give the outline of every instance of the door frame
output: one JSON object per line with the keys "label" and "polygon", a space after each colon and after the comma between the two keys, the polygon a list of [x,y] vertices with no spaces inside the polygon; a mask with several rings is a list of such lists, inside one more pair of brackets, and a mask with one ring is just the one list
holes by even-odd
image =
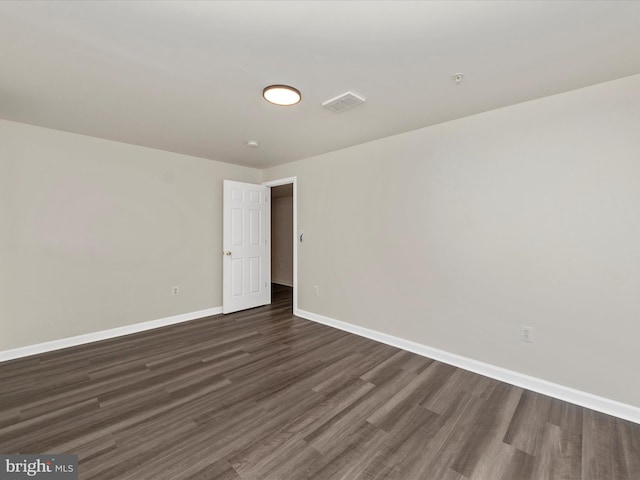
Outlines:
{"label": "door frame", "polygon": [[[268,188],[284,185],[293,184],[293,226],[292,230],[293,242],[293,309],[294,315],[297,310],[298,303],[297,295],[298,273],[298,242],[297,209],[297,177],[293,176],[261,183]],[[267,227],[266,238],[269,239],[269,248],[267,254],[268,288],[268,303],[271,303],[271,201],[266,213],[267,217],[266,226]]]}

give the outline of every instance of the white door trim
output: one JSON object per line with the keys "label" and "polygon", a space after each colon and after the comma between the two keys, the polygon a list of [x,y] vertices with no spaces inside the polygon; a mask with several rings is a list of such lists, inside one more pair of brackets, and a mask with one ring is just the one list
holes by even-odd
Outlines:
{"label": "white door trim", "polygon": [[[263,186],[270,187],[291,184],[293,185],[293,258],[293,311],[297,311],[298,301],[297,289],[298,287],[298,237],[297,214],[297,177],[294,176],[261,183]],[[270,208],[266,211],[269,215],[266,224],[268,230],[266,234],[267,239],[271,237],[271,223]],[[271,272],[271,258],[270,249],[267,253],[268,263],[268,272]],[[269,295],[271,290],[271,276],[269,275],[269,280],[268,289]],[[271,301],[269,296],[269,302]]]}

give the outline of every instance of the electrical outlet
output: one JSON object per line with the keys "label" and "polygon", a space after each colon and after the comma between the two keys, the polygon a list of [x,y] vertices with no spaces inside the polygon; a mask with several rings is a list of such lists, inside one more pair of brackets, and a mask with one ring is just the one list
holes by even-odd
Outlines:
{"label": "electrical outlet", "polygon": [[173,286],[171,290],[171,295],[175,296],[178,295],[179,295],[179,287],[177,286]]}
{"label": "electrical outlet", "polygon": [[520,337],[521,341],[529,343],[533,343],[534,341],[534,328],[529,326],[521,326],[521,335]]}
{"label": "electrical outlet", "polygon": [[314,295],[319,295],[319,287],[318,285],[314,285],[313,287]]}

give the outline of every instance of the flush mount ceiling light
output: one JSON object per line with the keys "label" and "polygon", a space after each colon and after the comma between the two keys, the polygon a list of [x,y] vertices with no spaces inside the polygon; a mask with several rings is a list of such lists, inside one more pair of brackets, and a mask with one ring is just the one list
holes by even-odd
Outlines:
{"label": "flush mount ceiling light", "polygon": [[287,106],[294,105],[300,102],[301,98],[301,94],[300,91],[290,86],[282,85],[271,85],[263,89],[263,97],[268,101],[276,105]]}

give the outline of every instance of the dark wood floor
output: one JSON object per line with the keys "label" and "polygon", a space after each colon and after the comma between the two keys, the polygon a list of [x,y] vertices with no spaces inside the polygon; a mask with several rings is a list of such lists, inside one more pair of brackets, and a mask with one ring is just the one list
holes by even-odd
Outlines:
{"label": "dark wood floor", "polygon": [[79,455],[81,479],[250,479],[263,480],[344,479],[524,480],[531,479],[640,480],[640,426],[528,391],[293,316],[290,289],[278,289],[273,305],[226,316],[217,316],[157,330],[0,364],[0,453],[71,453]]}

